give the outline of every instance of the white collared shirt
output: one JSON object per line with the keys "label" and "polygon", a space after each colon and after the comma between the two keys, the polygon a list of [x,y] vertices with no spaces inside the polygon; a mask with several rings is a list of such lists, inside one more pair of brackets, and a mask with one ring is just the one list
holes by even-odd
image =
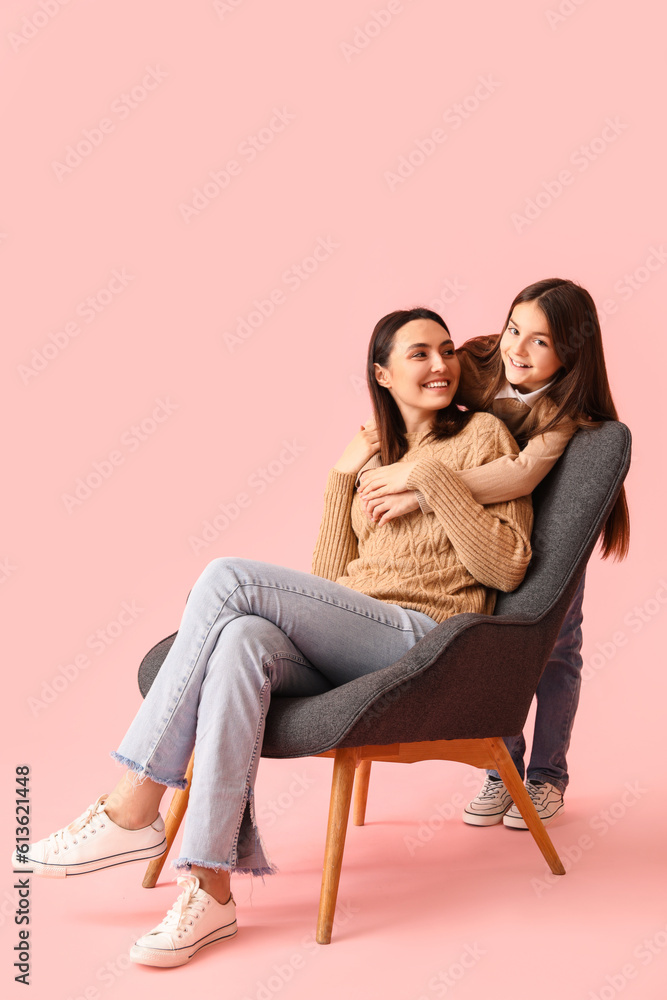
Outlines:
{"label": "white collared shirt", "polygon": [[497,394],[495,398],[514,398],[525,404],[532,409],[536,402],[549,390],[557,379],[553,379],[547,385],[531,392],[525,393],[520,392],[517,388],[507,381]]}

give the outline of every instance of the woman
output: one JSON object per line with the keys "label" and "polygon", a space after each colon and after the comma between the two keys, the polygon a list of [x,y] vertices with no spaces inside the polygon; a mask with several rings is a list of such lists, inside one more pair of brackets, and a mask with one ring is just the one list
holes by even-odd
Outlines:
{"label": "woman", "polygon": [[[595,305],[588,291],[566,279],[546,279],[527,286],[513,300],[500,335],[472,339],[457,351],[463,372],[458,399],[475,409],[488,410],[503,419],[516,439],[524,446],[519,456],[507,456],[473,470],[455,472],[480,504],[496,502],[531,493],[556,462],[577,428],[588,429],[603,420],[618,420],[607,376],[600,326]],[[584,582],[582,578],[538,687],[536,717],[526,787],[545,826],[561,813],[569,779],[566,756],[576,713],[581,683],[582,606]],[[375,462],[371,459],[362,475],[362,506],[379,527],[415,509],[430,510],[423,497],[408,488],[405,465],[369,469]],[[528,828],[496,771],[490,771],[480,792],[464,810],[463,820],[470,825],[487,826],[501,823],[520,830]],[[602,532],[602,556],[626,557],[629,544],[629,517],[623,489]],[[522,734],[505,740],[520,775],[524,775],[525,739]]]}
{"label": "woman", "polygon": [[[376,325],[369,348],[368,373],[377,430],[360,429],[329,474],[322,522],[310,574],[235,558],[215,560],[205,569],[189,596],[179,633],[147,697],[114,757],[129,768],[113,792],[97,801],[69,827],[28,848],[22,861],[40,876],[64,877],[158,855],[164,850],[163,824],[157,809],[166,787],[181,787],[193,748],[195,761],[181,856],[173,865],[181,871],[182,894],[162,922],[133,946],[130,958],[139,963],[168,967],[185,964],[199,949],[236,933],[235,905],[229,889],[231,870],[259,875],[273,872],[255,825],[253,790],[271,692],[294,696],[316,693],[392,664],[441,621],[463,611],[492,613],[495,589],[512,590],[521,582],[530,558],[531,505],[527,498],[483,508],[457,479],[442,470],[468,468],[518,451],[504,424],[491,415],[461,411],[454,402],[461,368],[444,320],[427,309],[390,313]],[[379,448],[383,462],[410,462],[410,487],[421,490],[435,515],[415,513],[379,531],[364,515],[354,491],[358,471]]]}

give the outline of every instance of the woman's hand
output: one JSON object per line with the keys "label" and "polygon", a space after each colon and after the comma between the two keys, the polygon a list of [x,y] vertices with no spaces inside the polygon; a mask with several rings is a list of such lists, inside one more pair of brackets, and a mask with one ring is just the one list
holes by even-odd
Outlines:
{"label": "woman's hand", "polygon": [[413,511],[419,510],[420,506],[415,491],[409,490],[403,492],[389,495],[369,501],[361,500],[362,509],[373,523],[379,527],[391,520]]}
{"label": "woman's hand", "polygon": [[416,462],[398,462],[375,469],[368,470],[363,473],[359,490],[362,500],[372,500],[392,494],[400,493],[407,490],[407,480],[415,466]]}
{"label": "woman's hand", "polygon": [[360,430],[351,441],[334,467],[337,471],[347,474],[356,474],[380,448],[379,436],[375,425],[375,421],[371,418],[366,424],[362,424]]}

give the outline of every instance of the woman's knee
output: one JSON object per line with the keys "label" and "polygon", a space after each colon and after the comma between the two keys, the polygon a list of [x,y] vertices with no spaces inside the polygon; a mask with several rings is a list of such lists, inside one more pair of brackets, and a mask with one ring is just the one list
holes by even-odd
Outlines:
{"label": "woman's knee", "polygon": [[225,556],[213,559],[206,566],[195,583],[195,587],[211,587],[217,591],[231,585],[233,587],[238,583],[239,579],[244,577],[245,567],[247,567],[248,560],[235,556]]}
{"label": "woman's knee", "polygon": [[234,571],[238,565],[244,561],[242,557],[234,556],[221,556],[211,560],[204,569],[203,574],[210,573],[218,574],[229,570]]}

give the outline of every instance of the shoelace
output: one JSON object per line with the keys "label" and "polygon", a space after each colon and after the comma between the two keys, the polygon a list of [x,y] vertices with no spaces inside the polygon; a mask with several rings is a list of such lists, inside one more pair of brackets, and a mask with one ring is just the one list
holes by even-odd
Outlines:
{"label": "shoelace", "polygon": [[537,785],[529,781],[526,786],[529,795],[533,803],[536,807],[542,804],[542,799],[545,798],[549,790],[545,784]]}
{"label": "shoelace", "polygon": [[[52,851],[54,855],[58,855],[61,849],[65,850],[78,843],[77,835],[81,834],[84,839],[88,837],[88,832],[95,834],[97,830],[104,827],[105,816],[100,815],[107,796],[103,795],[70,825],[50,835],[47,841],[47,850]],[[87,826],[91,829],[86,830]]]}
{"label": "shoelace", "polygon": [[196,898],[196,894],[199,889],[199,880],[193,876],[182,876],[177,879],[177,884],[185,886],[184,890],[170,909],[161,923],[154,931],[157,932],[162,930],[169,931],[174,930],[178,931],[182,930],[187,919],[204,911],[205,907],[204,901]]}
{"label": "shoelace", "polygon": [[478,796],[479,799],[496,797],[501,787],[501,782],[495,782],[490,779],[487,779]]}

